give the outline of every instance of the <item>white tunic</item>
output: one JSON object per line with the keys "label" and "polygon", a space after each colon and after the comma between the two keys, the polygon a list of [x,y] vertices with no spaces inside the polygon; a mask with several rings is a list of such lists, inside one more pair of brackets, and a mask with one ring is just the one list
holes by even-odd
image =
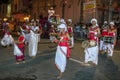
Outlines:
{"label": "white tunic", "polygon": [[4,46],[10,46],[8,45],[13,44],[14,39],[13,39],[12,35],[8,35],[6,32],[4,36],[1,40],[1,45]]}
{"label": "white tunic", "polygon": [[29,44],[29,56],[36,56],[37,52],[37,48],[38,44],[37,34],[36,34],[32,31],[30,31],[30,35]]}

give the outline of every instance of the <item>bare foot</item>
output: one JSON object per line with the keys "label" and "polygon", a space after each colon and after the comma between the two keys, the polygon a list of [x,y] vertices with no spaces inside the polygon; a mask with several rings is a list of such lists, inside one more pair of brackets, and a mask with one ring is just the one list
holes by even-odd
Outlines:
{"label": "bare foot", "polygon": [[21,64],[18,62],[16,62],[16,64]]}
{"label": "bare foot", "polygon": [[64,73],[60,73],[58,77],[57,78],[57,79],[61,79],[61,78],[63,74]]}

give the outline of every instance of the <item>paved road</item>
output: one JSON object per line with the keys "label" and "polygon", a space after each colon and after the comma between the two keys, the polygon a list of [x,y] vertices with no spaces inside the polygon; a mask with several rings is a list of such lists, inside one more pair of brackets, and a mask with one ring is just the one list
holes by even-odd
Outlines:
{"label": "paved road", "polygon": [[[13,47],[5,48],[0,47],[0,80],[56,80],[56,78],[59,72],[57,70],[54,63],[55,53],[56,48],[51,48],[51,46],[55,46],[55,44],[49,43],[49,41],[45,39],[40,41],[42,42],[39,44],[38,53],[36,57],[37,58],[32,59],[32,58],[28,56],[27,51],[27,46],[26,49],[26,63],[17,65],[15,63],[15,58],[13,55]],[[118,47],[116,48],[113,56],[112,59],[108,59],[105,54],[99,54],[99,63],[97,67],[84,67],[79,64],[79,63],[72,60],[67,60],[67,65],[66,70],[62,79],[60,80],[120,80],[120,50],[117,48],[120,47],[120,46],[116,46]],[[78,60],[82,62],[84,61],[84,55],[82,47],[81,49],[81,44],[78,40],[75,44],[75,48],[71,49],[71,58]]]}

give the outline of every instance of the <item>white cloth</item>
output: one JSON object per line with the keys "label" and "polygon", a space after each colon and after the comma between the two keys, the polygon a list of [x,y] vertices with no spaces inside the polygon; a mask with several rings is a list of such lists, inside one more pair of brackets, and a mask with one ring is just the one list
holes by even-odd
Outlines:
{"label": "white cloth", "polygon": [[97,65],[98,63],[98,46],[93,46],[95,47],[92,47],[85,49],[84,53],[85,51],[85,63],[86,63],[90,61],[91,61]]}
{"label": "white cloth", "polygon": [[31,29],[34,31],[35,31],[39,30],[39,26],[34,26],[36,27],[32,26],[31,25]]}
{"label": "white cloth", "polygon": [[10,46],[8,45],[13,44],[14,39],[13,39],[12,35],[5,34],[3,38],[1,40],[1,45],[4,46]]}
{"label": "white cloth", "polygon": [[28,43],[30,38],[30,33],[26,33],[25,36],[25,43]]}
{"label": "white cloth", "polygon": [[57,27],[61,29],[62,28],[66,28],[66,25],[65,24],[61,24]]}
{"label": "white cloth", "polygon": [[14,55],[19,56],[24,55],[22,53],[16,44],[14,44]]}
{"label": "white cloth", "polygon": [[115,25],[115,23],[113,22],[108,23],[111,25]]}
{"label": "white cloth", "polygon": [[74,36],[70,37],[71,42],[71,46],[74,47],[74,37],[72,37]]}
{"label": "white cloth", "polygon": [[97,19],[93,18],[92,20],[91,18],[91,24],[94,20],[97,24]]}
{"label": "white cloth", "polygon": [[[40,30],[39,27],[40,26],[33,27],[35,26],[31,26],[31,29],[35,32]],[[39,36],[37,36],[38,40],[39,43],[40,41],[40,34],[36,34]]]}
{"label": "white cloth", "polygon": [[[67,47],[62,46],[58,46],[57,49],[55,59],[55,63],[58,68],[61,72],[64,72],[66,67],[66,61],[67,63],[66,59],[66,56],[64,55],[67,54]],[[60,48],[66,53],[64,54],[60,49]]]}
{"label": "white cloth", "polygon": [[100,39],[100,48],[98,49],[103,50],[107,50],[107,46],[102,39],[101,41]]}
{"label": "white cloth", "polygon": [[66,24],[65,20],[63,19],[61,19],[60,22]]}
{"label": "white cloth", "polygon": [[108,56],[112,56],[113,55],[114,45],[115,44],[107,44],[108,52]]}
{"label": "white cloth", "polygon": [[67,31],[67,27],[65,23],[64,25],[63,23],[59,25],[57,26],[59,27],[57,27],[59,31],[61,28],[65,28],[65,31]]}
{"label": "white cloth", "polygon": [[97,19],[94,18],[91,20],[91,24],[94,20],[96,22],[96,26],[98,26],[97,22],[98,24]]}
{"label": "white cloth", "polygon": [[[30,34],[29,32],[24,33],[24,30],[22,30],[23,37],[24,35],[25,37],[25,43],[28,43],[29,42]],[[25,25],[26,30],[25,28],[25,30],[29,31],[30,29],[31,28],[27,25]]]}
{"label": "white cloth", "polygon": [[29,44],[29,56],[36,56],[37,52],[38,42],[38,35],[36,34],[32,31],[30,31],[30,35]]}

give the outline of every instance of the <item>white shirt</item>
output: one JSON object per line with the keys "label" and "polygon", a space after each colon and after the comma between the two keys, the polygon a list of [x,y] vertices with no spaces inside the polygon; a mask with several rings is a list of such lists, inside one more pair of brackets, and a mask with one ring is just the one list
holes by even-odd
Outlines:
{"label": "white shirt", "polygon": [[32,26],[31,29],[34,31],[38,31],[39,30],[39,26],[34,26],[36,27]]}

